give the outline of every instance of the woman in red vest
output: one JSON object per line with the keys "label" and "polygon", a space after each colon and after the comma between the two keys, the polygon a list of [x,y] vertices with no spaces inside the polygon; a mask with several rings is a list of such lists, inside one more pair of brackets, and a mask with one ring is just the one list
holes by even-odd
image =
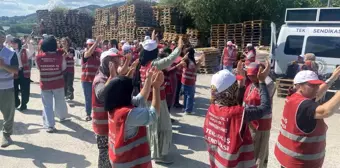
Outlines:
{"label": "woman in red vest", "polygon": [[66,61],[67,65],[66,71],[64,72],[65,90],[65,98],[69,100],[73,100],[74,98],[74,90],[73,86],[75,69],[74,70],[75,62],[74,63],[75,50],[70,46],[71,44],[71,40],[67,37],[65,37],[61,39],[62,49],[64,54],[63,55]]}
{"label": "woman in red vest", "polygon": [[251,62],[255,62],[256,60],[256,51],[253,45],[254,44],[249,44],[251,43],[247,44],[246,48],[246,52],[243,54],[245,58],[245,66],[248,66]]}
{"label": "woman in red vest", "polygon": [[[164,77],[161,71],[149,71],[143,88],[141,93],[131,99],[131,97],[133,90],[132,79],[124,76],[117,77],[110,81],[105,90],[105,97],[104,106],[106,111],[109,111],[109,155],[112,168],[118,167],[125,168],[130,168],[134,167],[143,168],[152,168],[151,157],[151,153],[147,137],[147,130],[146,126],[152,124],[157,121],[157,116],[161,115],[160,112],[160,88],[164,81]],[[139,107],[143,105],[151,90],[151,84],[153,88],[152,97],[152,102],[150,107],[143,108]],[[122,95],[118,97],[114,95]]]}
{"label": "woman in red vest", "polygon": [[[43,105],[43,116],[44,126],[47,130],[48,133],[53,133],[56,131],[55,127],[55,123],[54,114],[56,113],[62,122],[68,117],[68,111],[65,99],[64,90],[64,84],[63,73],[66,68],[66,62],[61,52],[57,52],[57,43],[55,38],[52,36],[44,39],[43,44],[42,42],[41,48],[42,52],[39,53],[36,60],[38,69],[40,73],[40,81],[41,93]],[[55,107],[55,110],[52,109]]]}
{"label": "woman in red vest", "polygon": [[[27,103],[29,102],[30,90],[30,80],[31,72],[30,68],[29,57],[34,53],[31,53],[35,51],[31,51],[27,49],[23,48],[22,42],[19,38],[14,38],[12,41],[12,47],[16,52],[18,58],[19,66],[19,70],[18,74],[15,75],[14,85],[15,91],[15,104],[18,108],[20,104],[21,106],[18,110],[23,111],[27,109]],[[20,102],[19,95],[19,88],[20,86],[21,100]]]}
{"label": "woman in red vest", "polygon": [[[264,165],[268,162],[269,148],[269,142],[270,134],[272,119],[271,113],[258,120],[252,121],[250,125],[250,131],[252,132],[254,144],[255,149],[254,150],[256,164],[258,168],[266,167]],[[246,89],[244,97],[244,103],[248,106],[259,106],[261,103],[260,90],[259,81],[257,76],[260,66],[264,66],[262,64],[255,62],[248,64],[247,71],[247,76],[251,83],[246,85]],[[273,80],[268,76],[265,81],[267,88],[269,92],[270,99],[272,100],[275,92],[275,86]],[[266,65],[269,66],[271,65]]]}
{"label": "woman in red vest", "polygon": [[211,104],[208,110],[203,128],[204,128],[205,139],[208,145],[208,150],[210,158],[210,164],[211,168],[230,167],[255,168],[256,166],[254,158],[254,148],[252,138],[248,126],[251,121],[259,119],[271,113],[271,104],[267,88],[266,87],[265,80],[269,73],[271,67],[267,66],[265,70],[261,69],[257,75],[260,82],[260,86],[261,104],[258,106],[249,106],[243,107],[242,105],[245,88],[244,86],[245,74],[241,60],[238,64],[238,76],[236,76],[231,72],[227,70],[223,70],[213,75],[211,83],[212,87],[212,93]]}
{"label": "woman in red vest", "polygon": [[[164,82],[161,88],[161,114],[156,123],[152,124],[148,127],[150,144],[151,149],[152,153],[152,158],[154,158],[156,163],[170,164],[174,162],[170,159],[168,155],[172,141],[172,126],[170,116],[167,105],[166,98],[165,87]],[[182,38],[179,39],[179,45],[168,57],[160,59],[158,57],[158,53],[155,31],[153,31],[152,38],[144,41],[143,44],[143,50],[141,51],[140,60],[139,58],[140,63],[137,68],[135,77],[134,86],[138,84],[142,86],[144,85],[146,78],[146,72],[154,66],[159,70],[163,70],[169,67],[179,55],[183,46]],[[149,96],[147,104],[150,105],[153,98]]]}
{"label": "woman in red vest", "polygon": [[277,143],[276,143],[274,152],[277,159],[284,168],[320,168],[322,167],[325,155],[327,125],[324,121],[324,118],[327,118],[333,115],[334,113],[339,111],[340,103],[339,104],[340,96],[340,92],[338,92],[327,102],[321,105],[316,102],[320,99],[339,77],[340,73],[340,67],[337,67],[330,78],[325,82],[319,80],[318,76],[315,72],[308,70],[301,71],[295,76],[294,81],[296,92],[287,97],[283,112],[283,117],[281,121],[281,128]]}
{"label": "woman in red vest", "polygon": [[232,71],[234,64],[237,60],[237,49],[234,44],[230,41],[229,40],[224,48],[222,56],[220,66],[221,64],[221,69],[229,69],[227,70]]}
{"label": "woman in red vest", "polygon": [[100,65],[101,48],[97,48],[101,41],[102,37],[103,36],[98,36],[96,40],[96,41],[92,39],[88,39],[86,43],[87,47],[84,54],[83,53],[82,62],[82,73],[81,77],[82,85],[84,93],[85,101],[86,117],[86,121],[90,121],[92,120],[91,115],[92,106],[91,108],[92,100],[92,84],[95,77],[97,71]]}

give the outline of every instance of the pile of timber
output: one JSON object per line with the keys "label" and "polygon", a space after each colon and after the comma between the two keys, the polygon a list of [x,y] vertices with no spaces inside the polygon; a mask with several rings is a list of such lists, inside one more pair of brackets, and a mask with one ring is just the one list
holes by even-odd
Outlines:
{"label": "pile of timber", "polygon": [[82,46],[84,41],[92,36],[92,30],[91,28],[93,24],[93,19],[89,14],[81,13],[77,10],[60,11],[36,10],[37,16],[37,20],[41,27],[43,27],[44,31],[40,31],[39,35],[43,35],[41,33],[54,35],[59,38],[64,37],[69,37],[76,46],[73,47]]}
{"label": "pile of timber", "polygon": [[242,50],[248,43],[252,43],[255,46],[268,45],[270,41],[270,23],[266,21],[262,20],[258,20],[254,21],[247,21],[242,23],[226,24],[213,24],[211,27],[211,46],[214,47],[219,48],[221,51],[225,45],[227,41],[231,41],[238,46],[238,48]]}
{"label": "pile of timber", "polygon": [[98,37],[96,36],[102,35],[105,40],[117,39],[118,37],[118,31],[117,27],[118,23],[118,8],[116,7],[109,7],[111,8],[96,9],[95,18],[95,24],[92,28],[93,34],[93,38]]}
{"label": "pile of timber", "polygon": [[154,20],[159,23],[159,24],[165,32],[170,33],[182,33],[181,26],[180,14],[177,8],[169,6],[155,6],[151,9],[153,9],[153,20]]}
{"label": "pile of timber", "polygon": [[284,98],[288,96],[289,92],[290,89],[293,88],[294,84],[293,83],[293,79],[284,79],[278,78],[280,79],[276,79],[276,86],[277,92],[277,96],[280,97]]}
{"label": "pile of timber", "polygon": [[199,53],[200,53],[204,54],[202,58],[202,65],[198,71],[199,73],[208,74],[213,74],[218,70],[219,66],[218,58],[219,58],[221,54],[219,49],[211,47],[209,48],[196,48],[195,50]]}
{"label": "pile of timber", "polygon": [[200,42],[201,34],[197,29],[190,29],[188,28],[186,32],[189,41],[192,46],[195,47],[199,46],[200,43],[198,42]]}

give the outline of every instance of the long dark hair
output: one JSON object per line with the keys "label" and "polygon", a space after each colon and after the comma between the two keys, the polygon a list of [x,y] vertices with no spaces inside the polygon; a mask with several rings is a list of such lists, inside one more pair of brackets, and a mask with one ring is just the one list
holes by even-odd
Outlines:
{"label": "long dark hair", "polygon": [[256,56],[256,51],[254,46],[253,45],[248,47],[247,46],[248,52],[253,51],[253,52]]}
{"label": "long dark hair", "polygon": [[194,48],[191,47],[187,49],[187,52],[189,52],[188,57],[187,61],[186,59],[185,61],[187,65],[187,67],[189,67],[190,61],[191,60],[196,66],[195,56],[195,52]]}
{"label": "long dark hair", "polygon": [[12,41],[12,43],[14,43],[18,44],[18,51],[21,51],[22,47],[22,41],[18,38],[14,38]]}
{"label": "long dark hair", "polygon": [[115,109],[123,107],[130,106],[131,105],[132,95],[133,90],[132,79],[128,77],[124,76],[118,76],[110,81],[108,85],[105,87],[104,92],[104,107],[105,111],[112,111]]}

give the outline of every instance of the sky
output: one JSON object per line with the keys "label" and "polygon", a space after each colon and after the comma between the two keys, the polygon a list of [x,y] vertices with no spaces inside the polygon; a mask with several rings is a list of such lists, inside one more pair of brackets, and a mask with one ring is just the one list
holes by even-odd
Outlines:
{"label": "sky", "polygon": [[101,6],[116,3],[116,2],[120,2],[123,0],[0,0],[0,5],[1,9],[0,12],[0,16],[22,16],[34,13],[38,10],[43,9],[51,9],[56,6],[61,6],[73,9],[76,8],[89,5],[99,5]]}

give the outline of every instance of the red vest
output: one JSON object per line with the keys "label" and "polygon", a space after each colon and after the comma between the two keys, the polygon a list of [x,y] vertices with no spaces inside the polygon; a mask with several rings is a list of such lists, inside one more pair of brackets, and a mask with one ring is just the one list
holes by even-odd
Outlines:
{"label": "red vest", "polygon": [[124,107],[115,110],[109,113],[109,154],[111,165],[114,168],[122,167],[127,168],[152,168],[151,158],[151,154],[150,149],[147,138],[147,131],[145,126],[138,127],[138,132],[134,136],[129,139],[125,139],[125,124],[127,117],[129,113],[133,107]]}
{"label": "red vest", "polygon": [[87,62],[82,61],[82,72],[81,81],[86,82],[93,82],[95,76],[98,69],[100,65],[100,59],[101,51],[100,49],[96,49],[96,50],[91,57],[87,58]]}
{"label": "red vest", "polygon": [[223,65],[226,66],[233,66],[235,61],[237,61],[237,50],[233,48],[233,50],[232,55],[229,55],[229,52],[227,47],[225,47],[223,53],[224,51],[223,60]]}
{"label": "red vest", "polygon": [[276,157],[282,166],[289,168],[321,168],[324,160],[326,143],[326,138],[327,126],[324,121],[325,120],[319,119],[317,121],[316,126],[313,132],[307,134],[300,130],[297,126],[296,117],[298,109],[300,104],[308,99],[297,93],[296,93],[291,96],[287,97],[286,102],[283,113],[283,118],[281,121],[281,128],[275,148],[274,152]]}
{"label": "red vest", "polygon": [[245,61],[245,65],[247,66],[251,63],[256,61],[256,55],[257,54],[253,53],[253,51],[250,51],[246,53],[249,54],[251,52],[254,54],[253,57],[252,56],[249,60],[246,56]]}
{"label": "red vest", "polygon": [[36,61],[40,72],[40,86],[42,90],[50,90],[62,88],[64,87],[64,83],[62,67],[63,59],[62,55],[58,52],[54,53],[42,53],[38,54]]}
{"label": "red vest", "polygon": [[[247,124],[243,125],[243,118],[242,118],[244,110],[242,106],[225,107],[211,104],[209,108],[205,119],[204,128],[204,133],[205,139],[208,145],[208,150],[210,158],[210,162],[211,168],[230,167],[255,168],[254,149],[252,138]],[[242,135],[241,130],[245,130]]]}
{"label": "red vest", "polygon": [[[140,70],[141,84],[141,89],[143,88],[145,80],[146,80],[146,72],[151,68],[152,62],[149,62],[151,63],[147,64],[147,66],[141,66]],[[166,98],[165,85],[165,81],[161,86],[160,90],[160,94],[161,100],[165,100]],[[150,101],[152,100],[152,93],[151,91],[148,99],[148,101]]]}
{"label": "red vest", "polygon": [[182,76],[181,80],[182,84],[189,86],[194,86],[196,82],[196,65],[191,61],[189,61],[189,66],[187,67],[186,65],[183,69]]}
{"label": "red vest", "polygon": [[163,70],[164,75],[164,79],[165,89],[166,94],[170,94],[172,91],[173,90],[171,84],[171,79],[170,72],[164,72]]}
{"label": "red vest", "polygon": [[[76,72],[75,71],[74,67],[75,63],[74,58],[74,54],[73,57],[72,54],[73,53],[69,53],[69,54],[70,55],[66,56],[67,67],[66,71],[72,73]],[[71,58],[69,56],[71,56],[72,56]],[[68,49],[71,50],[73,49]]]}
{"label": "red vest", "polygon": [[[177,80],[180,81],[182,77],[182,74],[183,70],[182,69],[184,68],[178,67],[176,71]],[[180,63],[182,59],[181,57],[177,57],[175,61],[174,62],[176,65]]]}
{"label": "red vest", "polygon": [[[261,105],[261,101],[259,89],[254,86],[254,84],[249,84],[245,92],[244,101],[244,103],[250,106],[257,106]],[[263,117],[259,120],[252,121],[251,123],[254,128],[259,131],[270,131],[271,127],[272,119],[272,114],[270,114]]]}
{"label": "red vest", "polygon": [[104,104],[98,100],[94,90],[95,86],[99,83],[103,83],[104,84],[106,83],[108,79],[102,73],[98,73],[95,77],[93,82],[92,91],[92,126],[95,133],[95,134],[103,136],[107,136],[109,131],[108,124],[108,112],[104,110]]}
{"label": "red vest", "polygon": [[[31,73],[30,64],[28,58],[26,49],[22,49],[20,53],[20,57],[22,64],[23,68],[22,66],[24,76],[25,78],[29,78],[31,77]],[[14,79],[18,78],[18,74],[14,74]]]}

